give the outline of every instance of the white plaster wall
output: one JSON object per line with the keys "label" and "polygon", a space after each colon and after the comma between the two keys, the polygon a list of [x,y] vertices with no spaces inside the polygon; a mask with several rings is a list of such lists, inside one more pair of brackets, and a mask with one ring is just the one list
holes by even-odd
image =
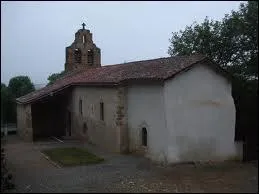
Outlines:
{"label": "white plaster wall", "polygon": [[[118,104],[117,89],[115,88],[91,87],[82,87],[78,86],[73,89],[72,96],[71,106],[72,118],[72,136],[80,137],[84,139],[88,140],[92,143],[97,145],[107,150],[116,152],[119,151],[119,131],[116,125],[116,120],[117,116],[116,112]],[[100,102],[104,102],[104,122],[100,118]],[[81,115],[79,111],[79,100],[82,99],[82,109],[83,114]],[[86,133],[83,132],[83,123],[86,122],[88,129]]]}
{"label": "white plaster wall", "polygon": [[166,114],[166,122],[168,133],[167,137],[168,147],[168,152],[167,156],[168,162],[194,161],[199,160],[208,160],[212,159],[216,160],[227,159],[237,154],[237,148],[234,142],[235,126],[235,107],[231,92],[231,83],[221,76],[216,73],[208,67],[203,65],[199,65],[186,72],[178,75],[174,78],[165,82],[164,89],[164,98]]}
{"label": "white plaster wall", "polygon": [[146,156],[150,158],[155,161],[163,161],[166,155],[167,147],[165,140],[166,140],[166,135],[165,120],[163,100],[163,88],[162,84],[158,85],[150,84],[148,85],[132,85],[128,87],[128,94],[127,98],[128,110],[128,119],[129,141],[129,150],[134,152],[135,151],[141,150],[142,146],[141,131],[143,126],[147,128],[147,151]]}

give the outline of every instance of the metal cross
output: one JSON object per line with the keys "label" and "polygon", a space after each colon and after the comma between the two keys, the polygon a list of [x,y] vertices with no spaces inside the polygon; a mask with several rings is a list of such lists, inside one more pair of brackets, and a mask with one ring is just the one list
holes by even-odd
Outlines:
{"label": "metal cross", "polygon": [[84,23],[82,24],[83,28],[84,30],[86,25],[85,23]]}

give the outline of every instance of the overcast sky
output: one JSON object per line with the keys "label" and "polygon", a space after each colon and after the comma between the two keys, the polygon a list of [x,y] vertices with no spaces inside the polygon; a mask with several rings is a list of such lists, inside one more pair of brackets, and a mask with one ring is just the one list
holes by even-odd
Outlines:
{"label": "overcast sky", "polygon": [[168,57],[167,52],[171,33],[184,29],[186,25],[190,25],[195,21],[201,23],[207,15],[210,19],[221,20],[224,15],[238,9],[240,1],[193,1],[143,2],[121,2],[104,1],[90,2],[59,1],[53,2],[27,2],[23,1],[19,2],[5,2],[1,1],[1,82],[8,84],[10,78],[19,75],[28,75],[34,84],[47,83],[47,78],[50,74],[59,72],[64,69],[65,57],[65,47],[70,45],[73,41],[75,32],[80,28],[82,23],[86,22],[86,28],[90,30],[93,34],[93,39],[95,43],[101,50],[101,60],[103,65],[122,63],[126,61],[130,61],[163,57]]}

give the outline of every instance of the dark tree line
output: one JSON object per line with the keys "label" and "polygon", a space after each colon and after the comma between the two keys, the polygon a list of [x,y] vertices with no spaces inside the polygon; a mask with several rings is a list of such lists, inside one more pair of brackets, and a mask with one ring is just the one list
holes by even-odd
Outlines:
{"label": "dark tree line", "polygon": [[[28,76],[18,76],[11,78],[9,82],[7,87],[4,83],[1,83],[1,124],[12,123],[16,123],[16,104],[15,99],[22,96],[34,91],[35,91],[35,89],[34,85]],[[47,85],[49,85],[53,83],[58,79],[62,77],[65,73],[65,71],[63,71],[59,73],[55,73],[51,74],[48,78],[48,82],[49,81]]]}
{"label": "dark tree line", "polygon": [[48,82],[49,81],[47,85],[51,85],[52,84],[57,80],[65,75],[66,72],[64,71],[59,72],[61,73],[55,73],[51,74],[48,78]]}
{"label": "dark tree line", "polygon": [[3,83],[1,83],[1,124],[12,123],[16,123],[16,104],[15,99],[19,97],[27,94],[35,90],[35,88],[33,84],[28,76],[17,76],[10,79],[8,86],[7,86]]}

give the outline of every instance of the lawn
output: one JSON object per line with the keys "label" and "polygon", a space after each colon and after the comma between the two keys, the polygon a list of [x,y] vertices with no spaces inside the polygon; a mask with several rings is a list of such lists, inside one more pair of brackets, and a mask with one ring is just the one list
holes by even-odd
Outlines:
{"label": "lawn", "polygon": [[97,156],[87,151],[89,150],[82,148],[70,147],[72,148],[56,148],[44,150],[42,152],[46,155],[52,160],[62,166],[69,166],[84,165],[100,163],[100,162],[104,161],[104,159]]}

